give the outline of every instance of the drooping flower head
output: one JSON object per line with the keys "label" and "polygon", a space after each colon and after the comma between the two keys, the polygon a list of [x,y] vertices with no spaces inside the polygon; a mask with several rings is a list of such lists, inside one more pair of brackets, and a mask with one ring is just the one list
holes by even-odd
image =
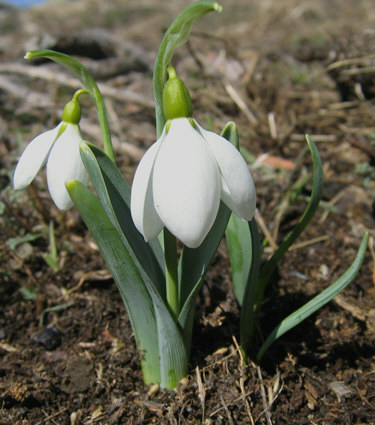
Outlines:
{"label": "drooping flower head", "polygon": [[186,88],[182,81],[178,79],[173,68],[169,68],[169,79],[165,86],[163,96],[164,115],[167,120],[161,136],[147,151],[138,166],[133,181],[131,200],[131,213],[136,227],[148,242],[157,236],[164,226],[188,247],[195,248],[201,244],[211,228],[216,218],[221,200],[238,216],[246,220],[252,220],[256,205],[256,194],[254,184],[246,162],[236,148],[224,138],[213,132],[203,129],[191,116],[192,111],[190,97]]}
{"label": "drooping flower head", "polygon": [[81,116],[81,108],[77,98],[83,91],[78,91],[70,102],[67,103],[63,110],[62,122],[53,129],[45,132],[34,138],[27,146],[22,154],[16,167],[13,179],[13,185],[14,189],[22,189],[29,185],[43,166],[47,163],[47,181],[50,194],[54,202],[59,209],[65,210],[71,207],[73,204],[65,186],[65,181],[69,179],[75,179],[86,185],[88,184],[88,176],[79,153],[79,145],[82,139],[79,127],[79,123]]}

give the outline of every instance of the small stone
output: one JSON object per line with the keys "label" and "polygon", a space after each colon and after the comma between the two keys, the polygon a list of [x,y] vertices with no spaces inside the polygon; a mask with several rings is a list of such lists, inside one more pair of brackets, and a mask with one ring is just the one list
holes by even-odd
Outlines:
{"label": "small stone", "polygon": [[155,395],[159,392],[160,388],[159,384],[153,384],[149,389],[147,394],[150,396]]}
{"label": "small stone", "polygon": [[344,398],[348,397],[354,394],[355,392],[354,390],[341,381],[336,381],[328,384],[329,389],[333,391],[336,395],[337,397],[339,402],[341,402],[341,399]]}
{"label": "small stone", "polygon": [[185,377],[180,380],[180,384],[183,386],[187,386],[189,382],[189,379],[186,377]]}
{"label": "small stone", "polygon": [[32,245],[30,243],[26,242],[21,244],[16,248],[16,253],[19,258],[23,260],[27,260],[30,259],[33,254],[34,250]]}
{"label": "small stone", "polygon": [[61,339],[59,331],[56,328],[52,327],[53,328],[48,328],[43,331],[34,338],[34,341],[41,344],[48,350],[53,350],[60,346],[61,344]]}
{"label": "small stone", "polygon": [[72,412],[70,416],[70,424],[72,425],[76,425],[77,423],[78,417],[78,413],[76,412]]}

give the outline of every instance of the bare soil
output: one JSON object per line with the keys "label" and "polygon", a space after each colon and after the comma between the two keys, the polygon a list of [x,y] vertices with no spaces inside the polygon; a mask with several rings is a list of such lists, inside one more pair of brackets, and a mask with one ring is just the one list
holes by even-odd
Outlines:
{"label": "bare soil", "polygon": [[[62,107],[80,84],[61,67],[47,62],[30,63],[22,59],[29,48],[53,48],[79,57],[98,79],[108,107],[118,163],[130,183],[138,159],[155,138],[152,90],[152,65],[159,43],[170,22],[189,2],[185,1],[53,1],[24,12],[0,5],[0,261],[0,425],[83,424],[341,424],[375,424],[375,270],[373,249],[368,251],[363,267],[353,283],[336,299],[279,340],[270,349],[261,365],[245,364],[238,349],[238,308],[233,294],[225,241],[220,246],[199,297],[189,375],[174,392],[143,385],[133,334],[120,297],[97,248],[75,209],[63,214],[54,207],[47,192],[44,173],[40,173],[30,189],[15,193],[11,187],[11,175],[22,149],[31,138],[59,122]],[[316,141],[324,163],[325,181],[323,201],[314,220],[280,265],[267,290],[259,330],[251,358],[262,340],[280,320],[335,280],[351,264],[365,229],[374,237],[375,158],[375,11],[371,0],[312,1],[282,0],[223,0],[224,13],[210,15],[195,25],[188,44],[177,51],[174,64],[192,93],[196,119],[204,126],[219,131],[229,119],[237,122],[243,147],[254,156],[249,159],[257,188],[259,216],[262,232],[269,231],[276,246],[302,215],[311,187],[309,180],[297,194],[290,187],[312,170],[308,156],[297,162],[305,146],[304,133],[309,133]],[[100,133],[94,110],[88,99],[84,101],[83,133],[87,139],[100,145]],[[49,250],[48,223],[54,222],[58,252],[58,270],[53,270],[44,259]],[[266,245],[264,256],[272,254],[273,244]]]}

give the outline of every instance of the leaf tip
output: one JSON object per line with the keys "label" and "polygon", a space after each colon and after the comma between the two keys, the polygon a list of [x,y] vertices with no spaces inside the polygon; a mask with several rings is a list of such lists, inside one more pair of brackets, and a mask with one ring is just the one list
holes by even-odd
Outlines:
{"label": "leaf tip", "polygon": [[310,135],[306,133],[305,136],[305,138],[308,144],[310,145],[312,141],[311,137]]}
{"label": "leaf tip", "polygon": [[213,6],[213,9],[219,13],[221,13],[223,9],[223,8],[219,3],[215,2]]}
{"label": "leaf tip", "polygon": [[32,59],[33,57],[33,52],[34,51],[31,50],[27,51],[24,57],[24,59]]}
{"label": "leaf tip", "polygon": [[79,147],[80,151],[88,151],[90,149],[87,142],[83,140],[83,141],[80,142]]}
{"label": "leaf tip", "polygon": [[67,179],[65,182],[65,186],[69,193],[72,189],[73,190],[77,183],[79,183],[78,180],[74,179]]}

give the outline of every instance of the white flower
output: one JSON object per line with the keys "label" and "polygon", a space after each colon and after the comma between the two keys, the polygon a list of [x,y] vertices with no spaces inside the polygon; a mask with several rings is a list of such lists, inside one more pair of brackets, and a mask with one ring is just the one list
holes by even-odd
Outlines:
{"label": "white flower", "polygon": [[22,189],[29,185],[41,168],[47,163],[47,181],[50,194],[54,202],[59,209],[65,210],[71,207],[73,204],[65,186],[66,179],[75,179],[86,185],[88,182],[88,176],[80,156],[79,150],[79,146],[82,139],[78,124],[63,122],[56,127],[39,135],[28,144],[21,156],[14,173],[13,182],[14,189]]}
{"label": "white flower", "polygon": [[246,220],[252,220],[256,205],[256,194],[254,184],[246,163],[236,148],[224,138],[212,132],[203,129],[193,120],[186,118],[177,118],[170,121],[169,129],[164,128],[163,134],[148,150],[139,164],[134,177],[131,199],[131,214],[136,227],[148,242],[157,236],[164,226],[190,248],[196,248],[201,244],[215,221],[221,199],[236,215]]}

